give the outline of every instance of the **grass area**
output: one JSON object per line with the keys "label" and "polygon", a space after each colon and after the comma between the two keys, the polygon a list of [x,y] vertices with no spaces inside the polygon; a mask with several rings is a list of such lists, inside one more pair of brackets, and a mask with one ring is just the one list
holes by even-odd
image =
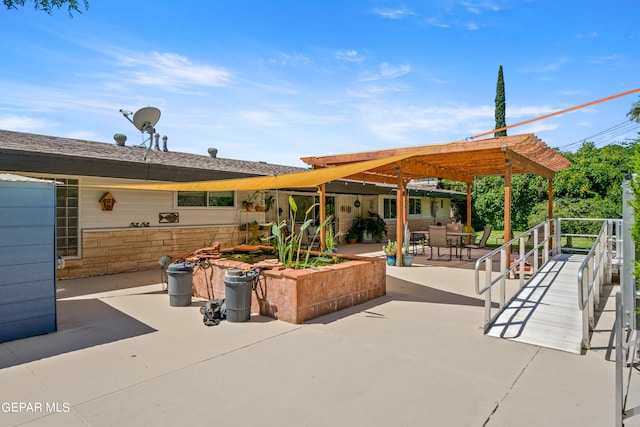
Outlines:
{"label": "grass area", "polygon": [[[503,239],[504,234],[504,230],[492,230],[491,234],[487,241],[487,247],[498,247],[505,243]],[[575,248],[584,249],[589,249],[593,246],[594,238],[580,237],[572,237],[571,242],[571,247]],[[567,237],[562,237],[562,246],[567,248]],[[522,231],[514,231],[514,236],[522,235]],[[480,232],[477,237],[478,240],[481,236],[481,232]]]}

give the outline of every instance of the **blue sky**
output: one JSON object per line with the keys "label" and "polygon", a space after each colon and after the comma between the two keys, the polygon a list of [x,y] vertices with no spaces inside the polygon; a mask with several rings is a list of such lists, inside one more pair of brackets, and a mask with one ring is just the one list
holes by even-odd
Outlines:
{"label": "blue sky", "polygon": [[[33,10],[32,3],[17,10],[0,9],[0,53],[3,65],[0,75],[0,129],[12,130],[112,143],[115,132],[128,135],[127,145],[141,145],[144,137],[118,111],[153,106],[163,111],[156,132],[168,136],[169,150],[206,154],[209,147],[216,147],[220,157],[302,166],[300,157],[456,141],[493,129],[498,66],[504,66],[508,125],[640,87],[640,1],[505,0],[346,0],[122,1],[90,0],[90,9],[70,19],[64,9],[51,16]],[[550,146],[575,152],[581,140],[590,138],[600,145],[637,137],[640,128],[627,121],[626,114],[639,96],[635,94],[507,131],[511,134],[534,132]]]}

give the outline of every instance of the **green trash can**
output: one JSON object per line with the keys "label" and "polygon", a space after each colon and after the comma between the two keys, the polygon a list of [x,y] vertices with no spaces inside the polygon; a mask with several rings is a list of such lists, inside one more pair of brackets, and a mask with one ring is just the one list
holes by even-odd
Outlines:
{"label": "green trash can", "polygon": [[226,319],[230,322],[244,322],[250,320],[251,306],[251,296],[253,279],[256,273],[250,272],[246,273],[239,269],[228,269],[224,278],[225,287]]}
{"label": "green trash can", "polygon": [[189,263],[173,263],[168,266],[167,272],[168,276],[168,290],[170,306],[175,307],[182,307],[191,305],[192,289],[192,278],[193,266]]}

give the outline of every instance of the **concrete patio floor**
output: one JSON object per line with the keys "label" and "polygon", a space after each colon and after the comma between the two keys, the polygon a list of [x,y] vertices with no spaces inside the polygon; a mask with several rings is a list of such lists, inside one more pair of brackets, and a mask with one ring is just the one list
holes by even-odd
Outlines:
{"label": "concrete patio floor", "polygon": [[[418,257],[411,268],[388,267],[387,296],[297,326],[254,314],[246,323],[223,322],[215,327],[204,327],[199,309],[203,302],[194,300],[190,307],[170,307],[167,294],[162,291],[159,270],[58,282],[58,332],[0,344],[0,425],[54,426],[227,425],[256,426],[391,426],[605,426],[614,425],[614,369],[613,334],[615,286],[606,288],[608,298],[594,332],[591,350],[581,356],[484,336],[482,332],[483,300],[474,294],[473,269],[422,263]],[[640,379],[633,370],[627,408],[640,405]],[[368,253],[379,251],[379,245],[349,245],[340,249],[345,252]],[[639,416],[627,420],[626,425],[640,425]]]}

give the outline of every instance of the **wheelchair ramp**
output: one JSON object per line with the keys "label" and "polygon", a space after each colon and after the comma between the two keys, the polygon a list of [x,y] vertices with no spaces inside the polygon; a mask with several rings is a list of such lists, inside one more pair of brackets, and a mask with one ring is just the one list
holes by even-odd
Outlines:
{"label": "wheelchair ramp", "polygon": [[585,256],[572,254],[561,254],[554,257],[545,265],[538,272],[518,294],[497,318],[487,333],[487,335],[578,354],[582,353],[582,314],[578,306],[578,287],[577,282],[578,270]]}

